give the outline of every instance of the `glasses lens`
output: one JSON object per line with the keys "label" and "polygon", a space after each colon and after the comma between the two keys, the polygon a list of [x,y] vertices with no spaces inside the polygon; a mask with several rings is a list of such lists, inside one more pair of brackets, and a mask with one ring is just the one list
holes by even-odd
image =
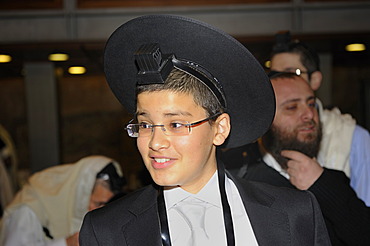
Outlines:
{"label": "glasses lens", "polygon": [[125,129],[130,137],[132,137],[136,138],[140,136],[143,137],[150,136],[155,127],[157,127],[161,128],[161,129],[165,135],[170,136],[179,136],[188,135],[190,132],[191,127],[196,127],[199,123],[207,121],[209,119],[207,119],[200,122],[195,122],[198,124],[193,126],[193,125],[188,122],[174,122],[166,123],[165,125],[161,125],[139,124],[128,124]]}
{"label": "glasses lens", "polygon": [[126,127],[127,132],[130,137],[138,137],[139,133],[139,126],[136,124],[128,124]]}
{"label": "glasses lens", "polygon": [[188,130],[190,129],[189,124],[188,122],[173,122],[166,124],[164,131],[165,134],[171,136],[175,136],[188,135],[190,131]]}

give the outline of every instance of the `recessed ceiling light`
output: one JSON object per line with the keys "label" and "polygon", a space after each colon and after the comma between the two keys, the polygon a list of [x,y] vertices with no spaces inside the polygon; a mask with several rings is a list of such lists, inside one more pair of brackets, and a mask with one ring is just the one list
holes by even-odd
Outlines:
{"label": "recessed ceiling light", "polygon": [[4,54],[0,54],[0,63],[7,63],[11,61],[12,59],[13,58],[9,55]]}
{"label": "recessed ceiling light", "polygon": [[62,53],[52,53],[54,54],[50,54],[48,57],[49,60],[52,61],[65,61],[69,59],[69,58],[68,54]]}
{"label": "recessed ceiling light", "polygon": [[362,51],[366,50],[366,48],[364,44],[358,43],[352,43],[354,44],[350,44],[346,45],[345,49],[347,50],[345,51],[351,51],[349,52],[358,51]]}
{"label": "recessed ceiling light", "polygon": [[68,72],[71,74],[84,74],[86,72],[86,68],[82,66],[73,66],[68,68]]}

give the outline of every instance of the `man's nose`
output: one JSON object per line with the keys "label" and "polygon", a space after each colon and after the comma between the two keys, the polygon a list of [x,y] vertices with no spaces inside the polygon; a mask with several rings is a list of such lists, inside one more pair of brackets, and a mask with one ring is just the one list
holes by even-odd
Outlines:
{"label": "man's nose", "polygon": [[312,119],[314,115],[313,108],[309,106],[305,106],[302,113],[302,118],[304,121],[311,120],[312,120]]}

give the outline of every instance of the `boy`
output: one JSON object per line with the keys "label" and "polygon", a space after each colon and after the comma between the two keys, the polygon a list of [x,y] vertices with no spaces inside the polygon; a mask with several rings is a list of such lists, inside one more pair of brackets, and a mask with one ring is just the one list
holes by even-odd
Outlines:
{"label": "boy", "polygon": [[137,145],[146,166],[156,184],[148,186],[86,216],[80,234],[80,245],[273,245],[330,245],[323,219],[317,203],[312,194],[237,180],[225,171],[223,165],[216,157],[217,146],[236,147],[249,143],[261,136],[269,127],[274,117],[275,101],[271,85],[262,68],[245,47],[228,35],[204,23],[183,17],[164,15],[139,17],[126,23],[116,30],[107,43],[105,54],[105,70],[108,82],[114,93],[127,110],[135,115],[134,120],[127,125],[126,130],[131,137],[137,137]]}

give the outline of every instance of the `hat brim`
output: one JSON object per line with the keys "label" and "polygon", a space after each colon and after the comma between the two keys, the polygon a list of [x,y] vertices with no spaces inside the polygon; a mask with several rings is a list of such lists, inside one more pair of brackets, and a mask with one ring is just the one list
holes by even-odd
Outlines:
{"label": "hat brim", "polygon": [[219,80],[223,87],[227,103],[227,112],[231,118],[231,133],[224,146],[230,148],[240,146],[254,141],[264,134],[270,126],[274,117],[275,109],[275,98],[272,86],[264,70],[255,58],[242,44],[226,33],[205,23],[185,17],[169,15],[148,15],[131,20],[120,26],[111,36],[107,42],[104,57],[104,66],[107,80],[113,92],[118,99],[130,113],[134,113],[136,109],[136,96],[135,92],[138,70],[135,64],[134,53],[141,45],[149,43],[158,43],[163,54],[174,54],[179,59],[184,59],[199,64]]}

